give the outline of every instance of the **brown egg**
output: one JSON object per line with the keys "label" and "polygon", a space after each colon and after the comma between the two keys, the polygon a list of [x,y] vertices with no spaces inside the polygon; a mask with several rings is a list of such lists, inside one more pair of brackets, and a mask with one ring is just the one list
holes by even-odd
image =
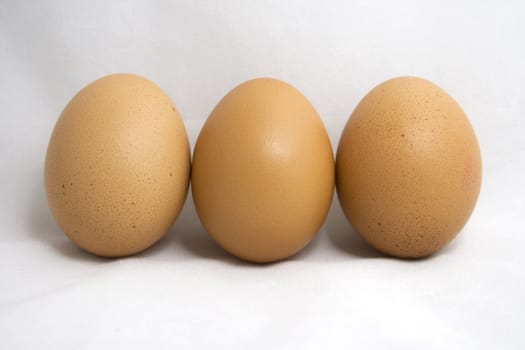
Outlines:
{"label": "brown egg", "polygon": [[473,211],[480,190],[481,176],[481,160],[479,147],[473,129],[461,108],[447,93],[429,81],[412,77],[401,77],[382,83],[365,96],[353,112],[341,136],[336,159],[336,182],[339,199],[346,217],[358,233],[373,246],[383,252],[397,257],[414,258],[430,255],[452,240],[464,226]]}
{"label": "brown egg", "polygon": [[329,139],[320,117],[306,98],[292,86],[274,79],[256,79],[241,84],[226,95],[213,110],[201,131],[195,147],[192,168],[192,190],[198,215],[209,234],[226,250],[237,257],[255,262],[271,262],[286,258],[298,252],[313,238],[325,219],[332,198],[334,182],[334,159]]}
{"label": "brown egg", "polygon": [[190,149],[185,129],[181,119],[173,104],[160,88],[150,81],[138,76],[129,74],[117,74],[102,78],[86,86],[68,103],[56,124],[48,146],[45,168],[45,185],[50,209],[58,224],[70,239],[83,249],[94,254],[110,257],[130,255],[146,249],[160,239],[170,227],[182,208],[188,190],[190,163]]}

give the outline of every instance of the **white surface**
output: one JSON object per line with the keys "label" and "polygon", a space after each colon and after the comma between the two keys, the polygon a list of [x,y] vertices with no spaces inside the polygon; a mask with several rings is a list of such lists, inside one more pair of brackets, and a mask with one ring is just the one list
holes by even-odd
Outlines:
{"label": "white surface", "polygon": [[[524,208],[525,158],[525,3],[521,1],[381,1],[185,1],[162,2],[108,1],[2,1],[0,7],[1,198],[0,205],[0,349],[207,348],[270,349],[374,348],[393,349],[525,349],[525,299]],[[43,162],[49,136],[61,109],[82,86],[103,75],[122,71],[142,74],[159,84],[173,100],[183,116],[192,145],[208,113],[225,93],[244,80],[267,75],[289,81],[306,95],[322,115],[335,149],[344,124],[356,104],[374,85],[396,75],[420,75],[442,86],[459,102],[470,117],[481,144],[484,163],[483,187],[477,208],[461,235],[440,253],[423,261],[402,261],[383,257],[364,245],[347,224],[336,201],[318,238],[302,253],[285,262],[263,266],[245,264],[225,254],[205,235],[189,198],[181,217],[165,239],[145,253],[125,259],[105,260],[81,252],[60,233],[47,208],[43,187]]]}

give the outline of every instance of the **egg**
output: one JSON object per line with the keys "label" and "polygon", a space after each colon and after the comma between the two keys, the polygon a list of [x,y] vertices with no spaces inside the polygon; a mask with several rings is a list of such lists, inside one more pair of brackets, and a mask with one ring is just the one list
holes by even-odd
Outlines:
{"label": "egg", "polygon": [[205,228],[214,240],[227,251],[244,260],[263,263],[284,259],[300,251],[314,236],[320,228],[326,216],[332,199],[334,183],[334,160],[331,145],[322,121],[312,105],[297,89],[281,81],[267,78],[260,78],[245,82],[228,93],[216,106],[202,128],[195,146],[192,167],[192,191],[197,212]]}
{"label": "egg", "polygon": [[346,125],[340,139],[336,159],[336,183],[338,196],[345,215],[356,231],[371,245],[384,253],[400,258],[415,258],[427,256],[435,252],[452,240],[465,225],[475,206],[480,189],[482,172],[480,150],[473,128],[460,106],[443,90],[429,81],[414,77],[400,77],[382,83],[367,94],[356,107]]}
{"label": "egg", "polygon": [[127,256],[142,251],[157,242],[168,230],[181,210],[188,191],[190,164],[190,151],[186,131],[180,116],[170,99],[157,85],[142,77],[130,74],[116,74],[101,78],[83,88],[67,105],[58,119],[49,142],[45,164],[45,187],[49,206],[56,221],[67,236],[81,248],[93,254],[109,257]]}

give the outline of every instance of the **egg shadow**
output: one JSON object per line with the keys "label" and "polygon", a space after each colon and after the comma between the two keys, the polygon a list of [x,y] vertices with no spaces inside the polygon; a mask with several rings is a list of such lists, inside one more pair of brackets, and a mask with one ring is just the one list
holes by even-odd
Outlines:
{"label": "egg shadow", "polygon": [[[307,245],[294,255],[284,260],[286,261],[318,261],[317,255],[318,251],[322,249],[323,231],[322,228],[311,241]],[[321,261],[325,261],[322,258]]]}
{"label": "egg shadow", "polygon": [[349,255],[360,258],[386,258],[387,256],[376,250],[367,244],[351,226],[345,217],[336,195],[334,196],[328,216],[325,222],[325,229],[330,242],[338,249]]}
{"label": "egg shadow", "polygon": [[[110,262],[111,259],[100,257],[86,252],[79,248],[70,240],[64,234],[56,223],[48,207],[43,181],[35,181],[33,186],[29,188],[26,209],[26,222],[28,226],[28,232],[37,240],[52,248],[61,255],[67,258],[72,259],[83,260],[89,262]],[[41,174],[35,175],[34,178],[42,178],[43,170]]]}
{"label": "egg shadow", "polygon": [[[101,257],[87,252],[81,249],[65,235],[55,221],[48,206],[43,181],[36,181],[33,186],[29,187],[26,203],[26,220],[28,231],[33,238],[51,248],[65,258],[79,260],[94,263],[109,263],[124,259],[160,259],[168,261],[176,261],[198,259],[216,260],[230,265],[251,267],[264,266],[269,264],[257,264],[245,261],[235,257],[228,253],[212,240],[200,223],[190,191],[184,206],[175,223],[161,240],[142,252],[127,257],[115,258]],[[42,174],[35,174],[34,178],[41,178]]]}
{"label": "egg shadow", "polygon": [[268,263],[257,263],[241,259],[230,254],[217,244],[209,235],[201,223],[196,210],[190,189],[183,209],[172,228],[167,234],[168,238],[164,239],[160,246],[149,250],[147,254],[155,254],[155,250],[160,249],[164,249],[163,245],[172,245],[172,248],[179,251],[178,254],[182,256],[186,259],[191,259],[191,255],[200,259],[214,260],[231,265],[258,269],[270,267],[285,261],[291,261],[306,260],[314,252],[319,241],[318,236],[313,240],[302,250],[290,258]]}
{"label": "egg shadow", "polygon": [[430,255],[416,258],[401,258],[388,255],[380,252],[369,245],[352,227],[346,219],[339,202],[335,195],[328,217],[325,223],[325,228],[329,239],[335,247],[350,255],[358,258],[373,259],[383,258],[395,260],[399,262],[414,263],[420,263],[448,255],[454,252],[461,243],[462,238],[457,237],[438,251]]}
{"label": "egg shadow", "polygon": [[170,246],[170,254],[174,254],[174,260],[188,260],[194,258],[219,261],[231,265],[253,265],[229,254],[216,243],[212,239],[207,233],[199,220],[195,207],[190,188],[189,192],[182,210],[174,224],[166,235],[166,237],[153,247],[146,252],[145,255],[155,254],[157,250],[164,249],[165,246]]}
{"label": "egg shadow", "polygon": [[183,260],[190,260],[192,256],[205,259],[213,259],[236,265],[242,265],[249,264],[229,255],[210,238],[201,226],[195,210],[191,194],[189,194],[183,209],[175,223],[162,239],[144,251],[127,257],[115,258],[100,257],[87,252],[81,249],[65,235],[55,221],[48,206],[43,182],[37,182],[30,189],[27,201],[27,221],[29,231],[33,237],[66,258],[101,263],[106,263],[124,259],[161,258],[172,261]]}
{"label": "egg shadow", "polygon": [[[196,259],[215,260],[229,265],[262,268],[286,261],[308,261],[315,257],[317,250],[321,248],[322,235],[318,234],[306,247],[295,255],[287,259],[273,263],[261,264],[246,261],[233,256],[220,247],[206,232],[197,215],[190,188],[184,207],[175,223],[161,240],[146,250],[129,258],[161,258],[165,260],[176,261]],[[26,209],[26,214],[28,229],[32,237],[50,247],[65,258],[80,260],[93,263],[107,263],[120,259],[105,258],[91,254],[79,248],[70,240],[66,236],[55,222],[48,207],[43,181],[35,181],[33,186],[29,187]],[[420,262],[450,254],[456,250],[461,243],[462,239],[455,239],[438,252],[427,257],[416,259],[396,259],[383,254],[370,246],[356,233],[346,219],[336,196],[334,196],[324,227],[328,240],[334,248],[352,257],[369,259],[380,258],[393,259],[404,261]],[[34,178],[42,178],[42,174],[35,174]]]}

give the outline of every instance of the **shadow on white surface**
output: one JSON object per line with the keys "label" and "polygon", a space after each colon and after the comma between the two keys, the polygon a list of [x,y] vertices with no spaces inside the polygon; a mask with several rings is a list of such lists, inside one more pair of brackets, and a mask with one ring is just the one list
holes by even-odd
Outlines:
{"label": "shadow on white surface", "polygon": [[[193,256],[198,258],[220,260],[234,264],[249,264],[231,256],[214,243],[201,226],[194,208],[190,193],[186,203],[175,224],[160,241],[144,251],[135,255],[118,259],[150,258],[159,256],[166,260],[191,260]],[[48,207],[43,183],[38,182],[31,191],[27,209],[27,220],[32,237],[48,246],[67,259],[74,259],[92,262],[110,262],[117,259],[101,257],[91,254],[79,248],[65,235],[55,221]]]}
{"label": "shadow on white surface", "polygon": [[[272,266],[274,264],[256,264],[241,260],[229,254],[213,241],[205,231],[198,218],[190,191],[183,209],[173,226],[161,240],[147,250],[127,258],[132,259],[157,259],[167,261],[187,261],[196,259],[213,260],[235,266],[262,267]],[[352,228],[345,217],[335,195],[330,210],[323,227],[315,238],[301,251],[285,261],[332,261],[327,255],[333,254],[341,258],[341,254],[349,259],[390,259],[367,244]],[[99,257],[86,252],[79,248],[65,236],[54,220],[48,208],[44,189],[42,184],[38,183],[31,192],[28,208],[28,224],[33,237],[47,245],[66,258],[98,263],[110,262],[116,259]],[[440,251],[427,258],[412,260],[408,261],[423,261],[451,253],[457,248],[458,239],[456,239]],[[328,241],[329,245],[323,245],[324,241]]]}
{"label": "shadow on white surface", "polygon": [[334,195],[330,211],[325,223],[325,227],[329,239],[333,245],[333,246],[351,256],[362,258],[384,258],[385,256],[367,244],[350,225],[346,219],[336,195]]}
{"label": "shadow on white surface", "polygon": [[[191,189],[183,209],[173,226],[163,239],[153,247],[144,252],[144,256],[153,256],[166,249],[170,250],[170,255],[173,255],[171,260],[186,260],[197,259],[214,260],[231,265],[259,268],[264,268],[280,262],[265,264],[258,264],[242,260],[230,254],[223,249],[207,234],[198,217],[191,194]],[[302,250],[297,254],[285,260],[288,261],[307,260],[315,251],[319,243],[319,235]]]}
{"label": "shadow on white surface", "polygon": [[176,220],[174,224],[161,241],[141,254],[146,257],[157,255],[167,250],[168,260],[190,260],[195,259],[216,260],[235,265],[253,265],[234,257],[229,254],[213,241],[205,231],[198,218],[191,194],[191,189],[190,189],[183,209]]}
{"label": "shadow on white surface", "polygon": [[[453,253],[457,248],[460,243],[461,239],[457,237],[443,248],[432,255],[426,257],[413,259],[403,259],[391,257],[378,251],[369,245],[351,226],[346,219],[336,195],[335,194],[330,211],[325,223],[325,228],[328,237],[335,248],[342,251],[352,257],[368,259],[390,259],[402,262],[412,263],[423,262],[444,256]],[[457,235],[461,238],[465,235],[464,229]]]}

